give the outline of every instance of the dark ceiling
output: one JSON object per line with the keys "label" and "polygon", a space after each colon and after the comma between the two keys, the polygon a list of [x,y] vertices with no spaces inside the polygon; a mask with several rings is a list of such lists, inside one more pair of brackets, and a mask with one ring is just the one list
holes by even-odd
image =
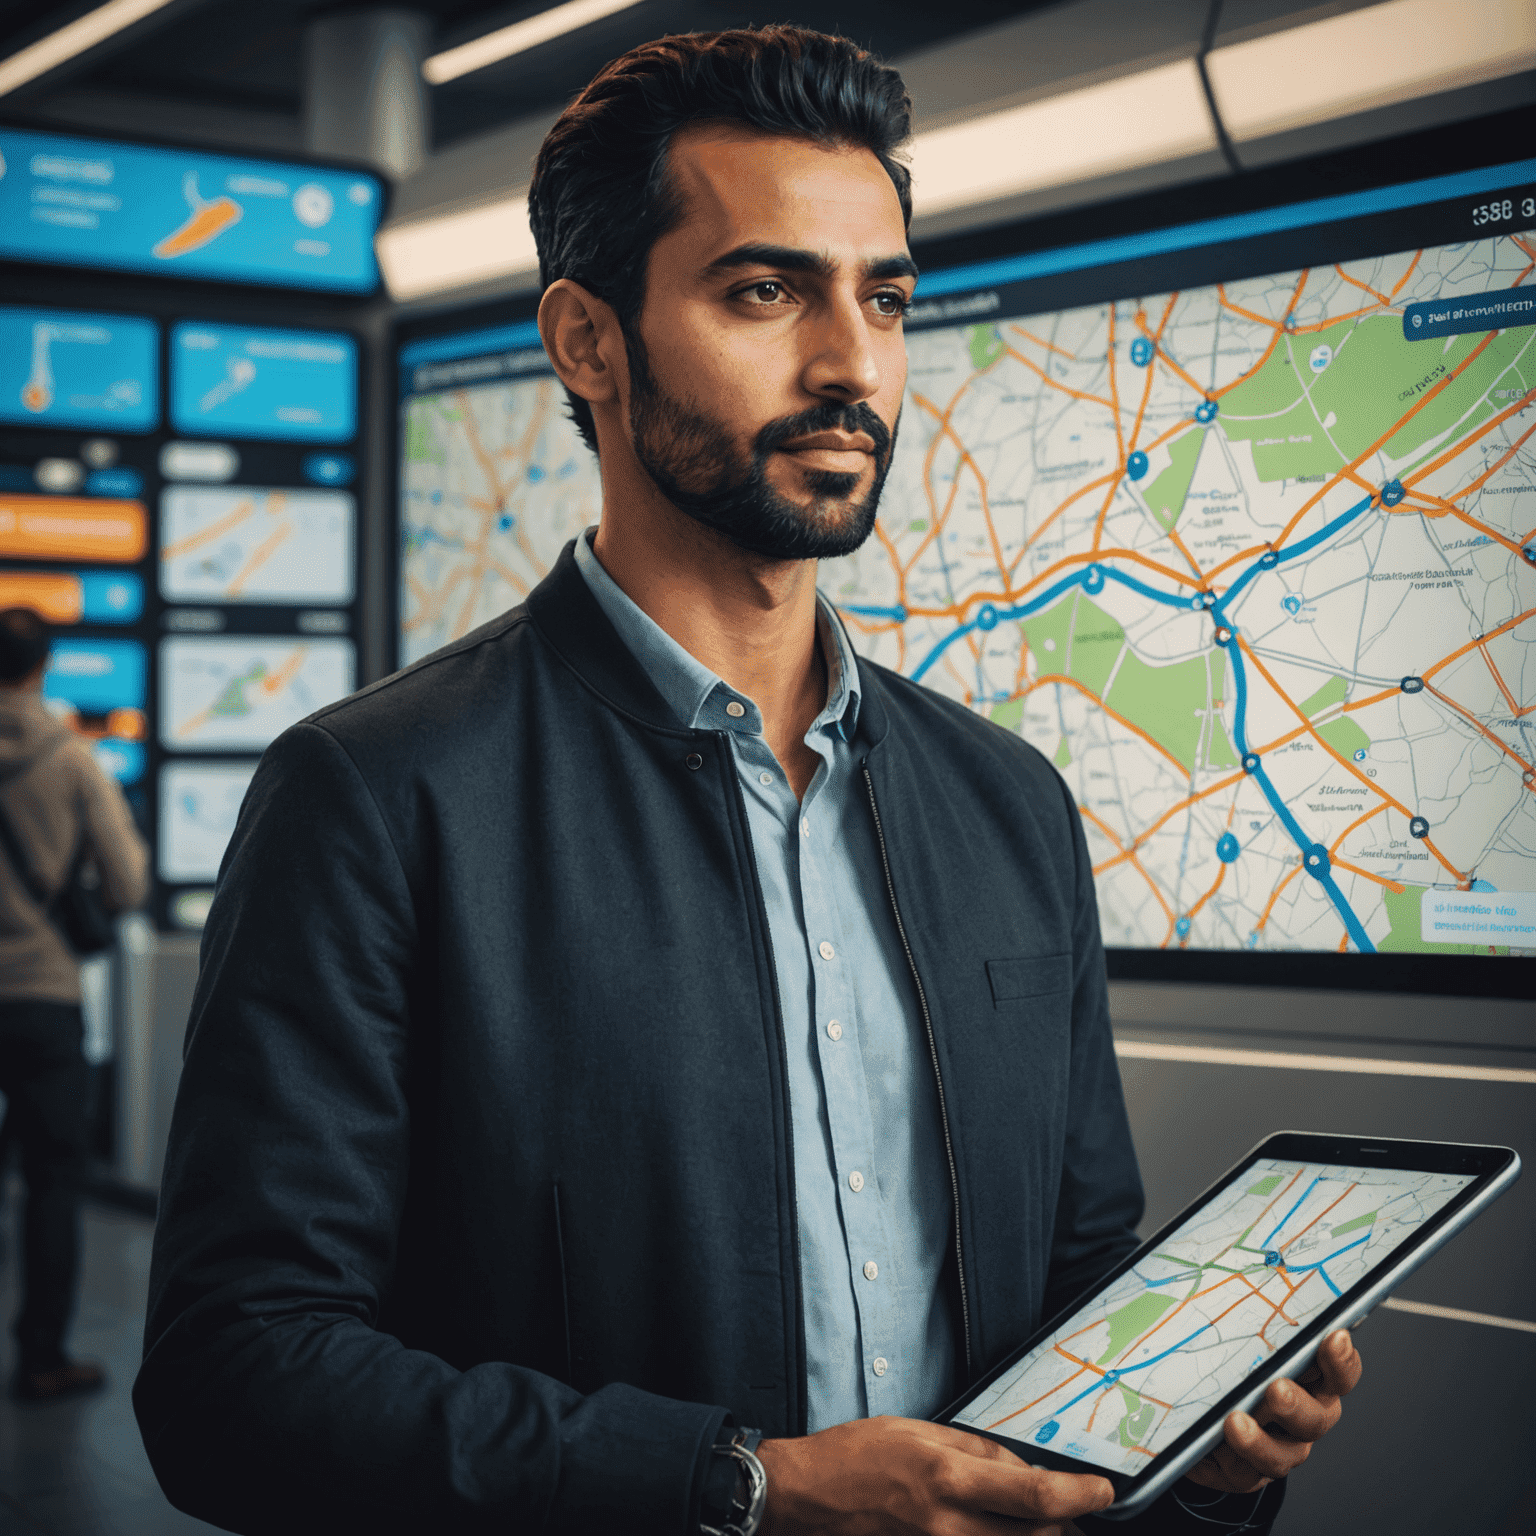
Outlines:
{"label": "dark ceiling", "polygon": [[[268,136],[285,120],[298,132],[302,117],[303,39],[308,22],[335,9],[306,0],[175,0],[160,17],[104,46],[93,55],[0,101],[5,116],[46,118],[55,124],[93,93],[111,96],[119,112],[132,110],[133,97],[143,98],[142,133],[185,133],[199,107],[218,111],[224,140],[241,111],[266,122]],[[1044,6],[1051,0],[948,0],[942,4],[889,0],[783,0],[773,7],[760,0],[644,0],[626,11],[432,91],[433,136],[437,148],[565,102],[608,60],[639,42],[670,32],[715,29],[773,21],[794,21],[847,35],[889,59]],[[419,9],[433,17],[436,50],[456,44],[547,9],[550,0],[488,6],[481,0],[440,0]],[[0,57],[93,8],[90,3],[40,8],[26,0],[0,0]],[[157,129],[156,114],[176,126]]]}

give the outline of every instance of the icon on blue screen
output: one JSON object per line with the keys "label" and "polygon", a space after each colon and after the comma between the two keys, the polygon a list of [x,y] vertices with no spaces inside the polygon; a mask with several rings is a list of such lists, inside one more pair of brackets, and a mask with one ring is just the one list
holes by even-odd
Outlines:
{"label": "icon on blue screen", "polygon": [[150,320],[123,316],[21,308],[0,308],[0,420],[49,427],[109,428],[132,433],[151,431],[159,424],[158,381],[158,327]]}
{"label": "icon on blue screen", "polygon": [[345,333],[272,330],[184,321],[173,329],[171,351],[171,416],[177,431],[191,435],[344,442],[355,434],[357,353],[355,340]]}

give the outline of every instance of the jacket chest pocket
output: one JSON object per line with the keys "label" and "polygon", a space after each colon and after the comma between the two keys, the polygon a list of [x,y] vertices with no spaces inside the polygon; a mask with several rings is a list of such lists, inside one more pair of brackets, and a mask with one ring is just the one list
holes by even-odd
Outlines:
{"label": "jacket chest pocket", "polygon": [[1072,988],[1072,956],[1064,954],[987,960],[986,968],[995,1008],[1005,1011],[1026,1008],[1048,1012],[1067,1009]]}

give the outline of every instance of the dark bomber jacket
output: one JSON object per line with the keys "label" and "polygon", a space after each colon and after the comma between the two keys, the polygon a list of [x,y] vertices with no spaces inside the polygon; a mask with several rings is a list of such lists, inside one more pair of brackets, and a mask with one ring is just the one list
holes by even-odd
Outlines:
{"label": "dark bomber jacket", "polygon": [[[242,809],[208,925],[165,1171],[136,1410],[153,1466],[173,1504],[236,1532],[688,1532],[709,1447],[726,1412],[773,1435],[803,1432],[806,1394],[784,1045],[761,894],[736,774],[723,736],[681,728],[588,593],[568,550],[525,604],[448,648],[293,727],[267,751]],[[974,1378],[1133,1246],[1142,1200],[1111,1041],[1092,877],[1077,811],[1056,772],[1021,739],[867,661],[857,743],[931,1032],[957,1200],[951,1287],[968,1376]]]}

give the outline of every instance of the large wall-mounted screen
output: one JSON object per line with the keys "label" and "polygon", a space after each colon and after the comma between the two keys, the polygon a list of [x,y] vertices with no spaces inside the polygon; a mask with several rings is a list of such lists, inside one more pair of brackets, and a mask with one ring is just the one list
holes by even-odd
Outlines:
{"label": "large wall-mounted screen", "polygon": [[[1536,396],[1536,163],[1523,162],[925,272],[908,323],[909,391],[875,538],[819,577],[866,655],[959,700],[1033,743],[1055,763],[1080,805],[1097,875],[1104,932],[1124,975],[1203,974],[1134,960],[1206,956],[1224,977],[1278,980],[1285,953],[1397,955],[1355,971],[1382,986],[1451,962],[1460,977],[1536,954]],[[596,467],[571,428],[531,324],[415,335],[402,346],[400,656],[408,662],[514,603],[600,507]],[[1348,985],[1347,967],[1309,968]]]}
{"label": "large wall-mounted screen", "polygon": [[382,183],[366,172],[213,155],[185,150],[0,128],[0,257],[13,260],[144,272],[166,277],[273,285],[361,295],[376,289],[378,276],[372,241],[381,213]]}

